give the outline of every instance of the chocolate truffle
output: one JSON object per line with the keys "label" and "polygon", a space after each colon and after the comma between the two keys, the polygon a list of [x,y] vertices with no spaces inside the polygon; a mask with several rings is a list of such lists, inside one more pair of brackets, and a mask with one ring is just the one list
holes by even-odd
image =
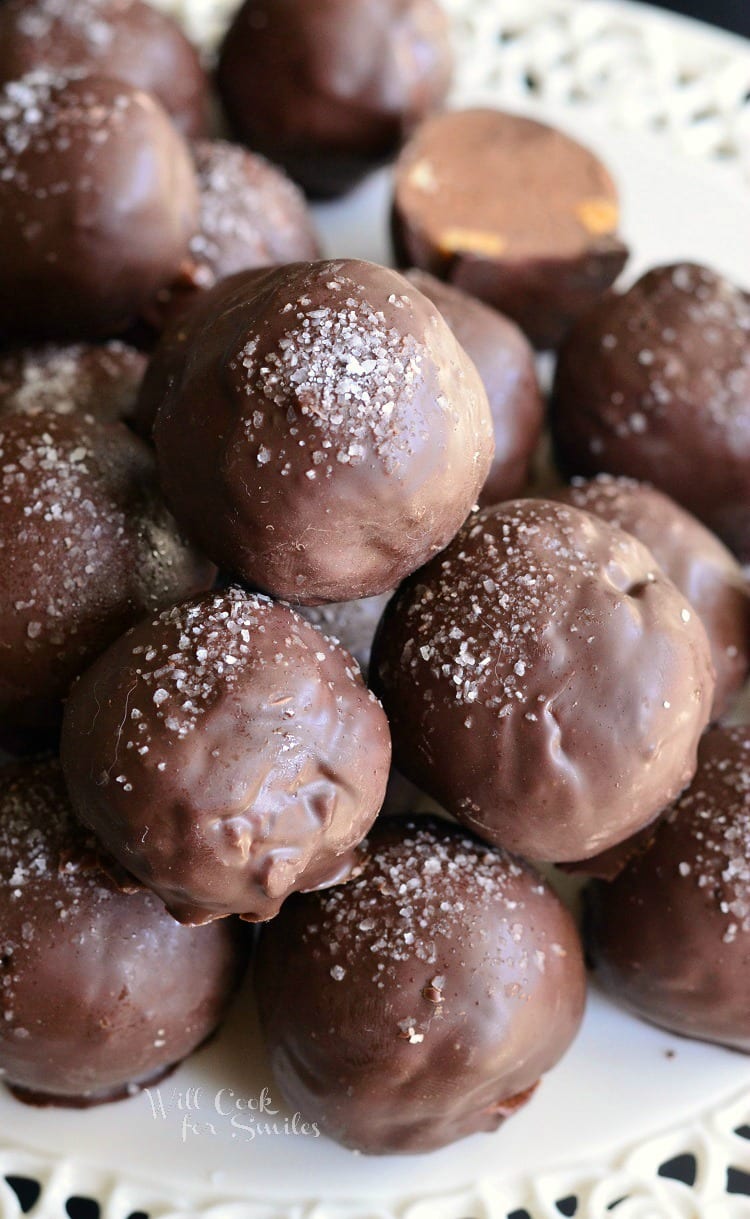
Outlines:
{"label": "chocolate truffle", "polygon": [[154,895],[133,884],[126,893],[113,882],[89,835],[75,822],[57,761],[20,764],[0,771],[0,924],[3,928],[0,961],[0,1074],[18,1097],[38,1103],[82,1107],[127,1096],[160,1077],[195,1049],[216,1029],[248,955],[236,922],[191,929],[177,924]]}
{"label": "chocolate truffle", "polygon": [[155,891],[179,921],[198,924],[236,912],[252,922],[274,917],[288,894],[345,879],[352,867],[352,850],[368,830],[382,805],[392,750],[386,717],[348,654],[285,606],[235,588],[175,607],[133,628],[100,657],[73,688],[66,709],[62,739],[62,763],[76,812],[120,863]]}
{"label": "chocolate truffle", "polygon": [[204,305],[187,319],[182,344],[169,337],[145,388],[166,387],[153,428],[163,487],[177,519],[218,565],[251,585],[286,600],[307,604],[358,599],[387,591],[451,540],[476,499],[489,470],[493,451],[492,425],[486,394],[475,368],[432,303],[394,271],[363,261],[343,260],[291,265],[233,277],[207,295]]}
{"label": "chocolate truffle", "polygon": [[174,314],[190,306],[196,293],[239,271],[252,268],[320,258],[320,249],[312,217],[302,193],[282,172],[259,156],[224,141],[198,141],[192,146],[200,192],[200,227],[189,243],[193,264],[176,283],[162,290],[146,312],[147,320],[159,328]]}
{"label": "chocolate truffle", "polygon": [[285,167],[310,193],[322,196],[336,195],[350,188],[366,173],[391,157],[421,120],[444,102],[453,73],[448,21],[436,0],[292,0],[245,0],[228,32],[220,52],[217,83],[230,122],[240,139]]}
{"label": "chocolate truffle", "polygon": [[134,414],[139,389],[148,359],[142,352],[117,340],[99,345],[85,344],[58,345],[48,344],[0,352],[0,416],[19,413],[33,415],[49,411],[59,415],[87,413],[102,421],[127,420]]}
{"label": "chocolate truffle", "polygon": [[402,773],[485,839],[532,858],[549,861],[581,860],[614,846],[648,823],[690,780],[695,770],[697,741],[709,718],[714,684],[708,639],[699,619],[644,546],[628,534],[578,509],[547,501],[524,500],[486,508],[471,517],[445,552],[404,583],[386,610],[373,645],[370,678],[383,699],[393,734],[395,763]]}
{"label": "chocolate truffle", "polygon": [[574,920],[541,877],[528,865],[481,843],[461,829],[430,819],[383,819],[377,823],[360,852],[360,874],[349,885],[294,899],[261,933],[255,978],[262,1025],[275,1077],[287,1104],[348,1148],[379,1154],[429,1151],[478,1131],[493,1131],[531,1097],[541,1076],[560,1059],[577,1033],[584,1006],[586,979]]}
{"label": "chocolate truffle", "polygon": [[405,277],[432,301],[476,366],[487,392],[493,422],[495,439],[495,459],[479,498],[480,505],[501,502],[519,495],[528,485],[531,464],[542,430],[544,407],[535,367],[533,350],[520,329],[509,319],[458,289],[442,282],[426,272],[413,269]]}
{"label": "chocolate truffle", "polygon": [[660,825],[649,848],[634,858],[613,883],[596,882],[587,889],[587,940],[597,979],[602,987],[641,1016],[676,1033],[750,1051],[750,730],[744,726],[712,729],[701,741],[698,770],[693,782]]}
{"label": "chocolate truffle", "polygon": [[371,647],[375,632],[391,594],[385,594],[347,602],[332,603],[314,607],[300,606],[297,611],[308,621],[318,627],[326,636],[334,638],[349,652],[353,655],[364,671],[369,666]]}
{"label": "chocolate truffle", "polygon": [[590,481],[579,480],[555,497],[604,519],[633,535],[646,545],[662,569],[682,593],[701,619],[708,635],[716,677],[712,716],[717,719],[729,707],[743,685],[750,669],[750,591],[742,569],[724,545],[695,518],[659,491],[629,479],[601,475]]}
{"label": "chocolate truffle", "polygon": [[4,0],[0,5],[0,84],[5,84],[41,67],[59,73],[75,68],[117,79],[156,96],[185,136],[204,135],[208,120],[208,83],[197,53],[175,21],[141,0]]}
{"label": "chocolate truffle", "polygon": [[615,281],[627,259],[627,250],[617,235],[619,215],[617,192],[609,172],[593,154],[560,131],[524,117],[488,109],[449,112],[425,122],[404,151],[397,165],[393,218],[396,253],[401,266],[416,265],[481,299],[514,319],[537,347],[556,347],[569,324]]}
{"label": "chocolate truffle", "polygon": [[710,270],[690,263],[654,268],[624,294],[610,294],[577,323],[560,352],[551,408],[551,426],[558,460],[567,474],[589,475],[604,471],[649,481],[689,510],[716,532],[743,561],[750,561],[750,296]]}
{"label": "chocolate truffle", "polygon": [[15,415],[0,418],[0,670],[0,728],[46,729],[58,723],[61,703],[73,678],[104,648],[138,617],[210,586],[216,570],[181,539],[158,491],[154,460],[150,450],[121,423],[103,424],[83,415],[63,417],[48,413],[35,416]]}
{"label": "chocolate truffle", "polygon": [[0,330],[44,337],[94,338],[125,330],[163,285],[172,282],[189,255],[189,243],[198,226],[198,187],[189,149],[158,102],[151,96],[113,79],[50,74],[40,70],[0,89]]}

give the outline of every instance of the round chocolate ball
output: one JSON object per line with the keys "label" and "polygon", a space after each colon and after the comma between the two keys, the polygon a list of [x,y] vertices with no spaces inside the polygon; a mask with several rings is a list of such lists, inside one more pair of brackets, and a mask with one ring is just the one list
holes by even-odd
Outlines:
{"label": "round chocolate ball", "polygon": [[0,771],[0,923],[3,929],[0,966],[0,1074],[18,1098],[37,1103],[81,1107],[121,1098],[160,1078],[195,1049],[214,1031],[238,982],[248,954],[237,922],[192,929],[178,925],[155,896],[132,884],[126,893],[113,882],[91,839],[73,817],[57,761],[20,764]]}
{"label": "round chocolate ball", "polygon": [[452,62],[448,20],[436,0],[317,0],[246,0],[234,19],[221,48],[217,80],[229,121],[240,138],[284,167],[312,195],[334,196],[352,187],[362,176],[391,157],[421,120],[444,102],[451,80]]}
{"label": "round chocolate ball", "polygon": [[560,353],[551,406],[551,425],[558,462],[568,474],[589,475],[603,471],[648,481],[688,509],[718,534],[743,561],[750,560],[750,296],[711,270],[690,263],[654,268],[625,293],[609,295],[576,324]]}
{"label": "round chocolate ball", "polygon": [[495,457],[487,479],[479,497],[480,505],[500,502],[518,496],[528,485],[533,457],[540,438],[544,416],[544,407],[535,366],[533,349],[515,323],[466,293],[443,282],[426,272],[413,269],[405,275],[438,309],[458,340],[475,364],[487,392],[494,427]]}
{"label": "round chocolate ball", "polygon": [[702,738],[696,778],[659,826],[650,846],[635,857],[612,883],[595,882],[587,889],[587,944],[600,986],[644,1018],[680,1034],[750,1051],[750,730],[743,726],[714,728]]}
{"label": "round chocolate ball", "polygon": [[609,172],[595,155],[559,130],[520,116],[487,108],[444,113],[425,122],[404,150],[397,165],[393,214],[394,241],[400,266],[415,265],[459,287],[514,319],[537,347],[556,347],[572,321],[617,279],[629,253],[617,234],[619,215],[617,191]]}
{"label": "round chocolate ball", "polygon": [[147,320],[160,329],[167,320],[193,303],[197,292],[211,287],[220,280],[245,269],[320,258],[320,248],[312,216],[303,195],[291,180],[265,159],[227,141],[195,141],[193,151],[200,194],[199,226],[190,243],[191,265],[177,282],[161,291],[146,313]]}
{"label": "round chocolate ball", "polygon": [[356,1150],[379,1154],[429,1151],[478,1131],[492,1131],[529,1099],[542,1075],[557,1063],[578,1031],[585,1001],[585,975],[577,932],[570,915],[538,873],[528,865],[484,844],[456,827],[429,819],[381,818],[360,851],[360,873],[349,885],[293,899],[260,936],[255,979],[262,1025],[274,1074],[286,1102],[330,1137]]}
{"label": "round chocolate ball", "polygon": [[477,371],[432,303],[394,271],[365,262],[343,260],[291,265],[233,277],[206,296],[204,305],[186,320],[182,343],[170,336],[155,360],[141,403],[154,388],[163,387],[154,433],[164,492],[179,521],[219,566],[248,583],[285,600],[311,604],[368,597],[388,590],[446,544],[463,522],[487,476],[493,453],[492,424],[486,395]]}
{"label": "round chocolate ball", "polygon": [[198,188],[189,150],[158,101],[126,84],[100,76],[54,75],[40,70],[0,89],[0,331],[47,337],[94,338],[125,330],[161,288],[174,280],[189,255],[189,243],[198,226]]}
{"label": "round chocolate ball", "polygon": [[79,69],[117,79],[155,95],[185,136],[203,135],[208,122],[208,83],[197,53],[176,21],[141,0],[4,0],[0,5],[0,85],[16,80],[40,67],[57,72]]}
{"label": "round chocolate ball", "polygon": [[347,602],[331,603],[318,606],[298,606],[298,611],[306,620],[312,623],[327,636],[335,639],[354,657],[365,672],[369,665],[372,642],[380,619],[390,598],[390,592],[380,595]]}
{"label": "round chocolate ball", "polygon": [[87,413],[102,421],[129,420],[134,413],[139,389],[147,364],[147,358],[142,352],[117,340],[101,344],[46,344],[0,352],[0,416],[17,413],[35,415],[48,411],[60,415]]}
{"label": "round chocolate ball", "polygon": [[131,629],[94,663],[73,688],[66,707],[61,746],[64,771],[75,810],[119,862],[157,893],[180,922],[198,924],[235,913],[252,922],[273,917],[290,893],[344,880],[352,868],[352,850],[368,830],[382,805],[392,748],[386,718],[351,657],[287,607],[236,588],[177,606]]}
{"label": "round chocolate ball", "polygon": [[682,593],[701,619],[708,635],[716,677],[712,717],[717,718],[727,710],[745,682],[750,668],[750,588],[740,566],[724,545],[694,517],[656,489],[629,479],[601,475],[591,481],[579,480],[553,497],[604,519],[636,537],[647,546],[662,569]]}
{"label": "round chocolate ball", "polygon": [[697,743],[710,715],[714,684],[709,644],[701,621],[646,548],[632,536],[578,509],[547,501],[523,500],[487,508],[472,516],[444,552],[403,584],[387,609],[374,641],[370,676],[391,721],[395,764],[406,776],[486,840],[537,860],[580,860],[612,847],[648,823],[692,779]]}
{"label": "round chocolate ball", "polygon": [[0,729],[45,729],[58,723],[61,703],[73,678],[134,620],[182,597],[210,587],[216,569],[183,541],[159,493],[154,460],[149,448],[120,423],[103,424],[83,415],[60,416],[49,413],[32,416],[20,414],[0,418],[0,644]]}

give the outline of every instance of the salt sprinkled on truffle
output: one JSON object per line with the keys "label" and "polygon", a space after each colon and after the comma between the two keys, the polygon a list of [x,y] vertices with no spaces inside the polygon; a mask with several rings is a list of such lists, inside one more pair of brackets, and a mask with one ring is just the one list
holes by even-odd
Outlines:
{"label": "salt sprinkled on truffle", "polygon": [[[85,431],[58,434],[50,417],[46,417],[47,428],[39,433],[11,434],[0,430],[0,500],[9,505],[20,500],[25,501],[24,522],[17,540],[35,547],[38,584],[27,588],[22,611],[35,610],[41,619],[30,623],[26,633],[32,642],[45,631],[53,641],[63,643],[62,635],[57,639],[56,620],[64,620],[69,626],[80,590],[103,562],[109,538],[125,533],[125,517],[113,506],[106,514],[101,503],[94,504],[90,498],[92,473],[90,461],[94,453],[85,440]],[[67,578],[52,585],[46,574],[47,565],[57,565],[60,561],[55,552],[59,546],[64,552]],[[6,544],[0,539],[0,562]],[[12,456],[8,444],[12,441]]]}
{"label": "salt sprinkled on truffle", "polygon": [[197,141],[193,148],[200,189],[200,225],[190,245],[192,255],[203,264],[208,284],[230,272],[224,263],[227,251],[242,251],[242,265],[232,265],[231,270],[315,257],[317,244],[307,212],[306,202],[299,188],[262,157],[224,141]]}
{"label": "salt sprinkled on truffle", "polygon": [[210,579],[210,567],[192,558],[189,549],[182,543],[157,491],[153,459],[149,450],[120,423],[100,423],[81,413],[64,418],[48,412],[32,418],[16,414],[0,417],[0,503],[13,530],[0,537],[0,562],[18,572],[21,561],[25,572],[23,596],[13,601],[14,622],[25,622],[26,649],[53,649],[76,675],[72,638],[79,638],[82,657],[90,652],[93,626],[101,623],[100,646],[107,642],[106,621],[125,626],[139,614],[171,601],[184,590],[201,586],[200,567]]}
{"label": "salt sprinkled on truffle", "polygon": [[111,45],[113,38],[113,29],[110,17],[113,9],[122,13],[132,6],[132,0],[119,0],[113,5],[112,0],[35,0],[34,5],[21,12],[18,19],[18,30],[27,37],[41,40],[47,38],[61,26],[75,32],[76,36],[86,40],[92,54],[104,52]]}
{"label": "salt sprinkled on truffle", "polygon": [[68,415],[79,410],[91,410],[96,417],[123,418],[132,413],[146,364],[146,356],[116,339],[97,346],[74,344],[63,346],[48,344],[0,354],[0,414],[8,412],[30,414],[51,411],[59,415]]}
{"label": "salt sprinkled on truffle", "polygon": [[[604,579],[601,564],[580,547],[580,528],[571,522],[566,508],[554,507],[554,528],[550,527],[550,505],[545,502],[538,509],[528,500],[517,511],[504,517],[499,537],[485,526],[486,512],[469,519],[461,536],[468,544],[456,552],[456,542],[441,565],[439,581],[409,592],[405,619],[414,632],[402,651],[401,663],[414,669],[420,658],[438,681],[450,680],[456,703],[469,706],[478,701],[504,715],[508,713],[513,700],[522,701],[526,696],[525,678],[531,673],[541,645],[540,622],[556,623],[569,611],[566,600],[560,598],[560,589],[574,579],[582,581]],[[545,566],[529,563],[529,553],[544,546]],[[583,613],[580,621],[569,626],[590,636],[590,624]]]}
{"label": "salt sprinkled on truffle", "polygon": [[[257,650],[254,638],[265,633],[276,606],[270,598],[233,588],[197,603],[177,605],[161,612],[152,622],[161,634],[161,641],[149,646],[138,644],[132,650],[134,672],[137,680],[128,698],[128,714],[119,731],[119,752],[135,751],[142,756],[147,756],[157,722],[180,740],[192,733],[217,700],[241,680],[244,666],[253,663]],[[281,671],[295,664],[297,652],[309,652],[309,642],[298,628],[310,629],[290,610],[292,624],[273,661]],[[317,663],[325,662],[337,645],[321,635]],[[358,689],[361,681],[358,665],[352,658],[344,676]],[[126,773],[117,776],[103,775],[102,780],[119,782],[125,791],[132,790]],[[291,701],[282,711],[292,731],[297,711]]]}
{"label": "salt sprinkled on truffle", "polygon": [[[335,463],[358,465],[374,451],[389,473],[398,467],[401,458],[410,452],[409,407],[413,400],[423,358],[417,340],[388,325],[385,315],[360,297],[344,296],[349,280],[333,280],[327,287],[341,294],[341,303],[311,310],[309,297],[302,296],[289,308],[296,321],[281,340],[276,351],[256,360],[256,340],[251,340],[243,352],[247,394],[261,395],[287,412],[289,448],[294,444],[295,421],[300,416],[321,432],[320,445],[309,454],[308,474],[332,474]],[[258,461],[267,462],[274,456],[283,473],[288,451],[283,447],[270,451],[267,442],[258,447]],[[256,442],[256,430],[263,425],[264,415],[258,411],[245,425],[249,442]]]}
{"label": "salt sprinkled on truffle", "polygon": [[[127,123],[131,99],[127,90],[117,97],[112,105],[103,106],[93,91],[88,95],[84,89],[77,90],[72,101],[64,92],[68,82],[84,80],[86,73],[82,68],[58,74],[39,68],[20,79],[6,84],[0,92],[0,181],[13,181],[19,191],[28,190],[28,184],[20,168],[20,159],[32,146],[40,155],[65,152],[73,139],[83,142],[91,152],[108,140],[112,132]],[[73,185],[67,177],[50,182],[43,188],[35,185],[35,199],[67,193]],[[92,188],[92,181],[82,174],[76,183],[76,188],[80,193]]]}
{"label": "salt sprinkled on truffle", "polygon": [[[335,980],[344,976],[345,965],[353,968],[364,954],[372,954],[374,984],[391,962],[415,960],[430,966],[438,959],[437,941],[452,942],[457,925],[465,937],[487,936],[472,907],[493,903],[500,919],[503,910],[518,919],[518,902],[507,899],[507,879],[521,877],[524,869],[509,856],[468,836],[439,837],[415,823],[402,842],[387,844],[370,855],[366,839],[362,846],[361,874],[345,886],[333,888],[321,895],[319,917],[303,938],[322,945],[335,961],[330,974]],[[439,1002],[446,978],[438,975],[431,980],[434,1002]]]}
{"label": "salt sprinkled on truffle", "polygon": [[[691,393],[694,401],[720,425],[734,423],[738,396],[750,377],[750,302],[729,282],[703,266],[683,263],[673,268],[670,275],[661,280],[653,279],[650,291],[638,295],[638,288],[622,297],[618,305],[627,331],[634,336],[646,333],[649,342],[636,353],[637,362],[647,374],[648,380],[639,395],[639,410],[624,418],[618,408],[622,401],[622,394],[612,395],[612,411],[603,410],[603,417],[616,435],[647,432],[653,419],[658,419],[675,399],[685,394],[684,382],[690,367]],[[699,370],[691,368],[686,335],[700,335],[701,342],[718,347],[716,361],[703,360]],[[604,334],[600,346],[618,367],[622,358],[612,335]],[[659,327],[659,319],[666,308],[677,325]],[[616,312],[608,323],[612,327]]]}
{"label": "salt sprinkled on truffle", "polygon": [[[92,905],[111,899],[116,890],[98,865],[94,840],[75,820],[70,809],[58,763],[49,761],[26,767],[18,774],[11,768],[0,778],[0,888],[7,889],[9,902],[30,901],[32,890],[37,901],[48,891],[50,874],[55,876],[57,916],[61,922],[69,922],[79,910],[90,913]],[[20,943],[14,943],[0,932],[0,1009],[6,1022],[13,1022],[14,952],[33,941],[35,928],[27,922],[21,925]],[[83,924],[80,933],[83,938],[89,933]]]}
{"label": "salt sprinkled on truffle", "polygon": [[723,729],[724,734],[732,743],[732,752],[726,754],[704,751],[695,781],[679,800],[671,817],[678,832],[683,828],[693,841],[693,864],[681,861],[678,866],[678,874],[684,881],[708,892],[715,891],[719,894],[719,906],[727,921],[724,943],[733,943],[740,933],[750,932],[750,736],[747,726]]}

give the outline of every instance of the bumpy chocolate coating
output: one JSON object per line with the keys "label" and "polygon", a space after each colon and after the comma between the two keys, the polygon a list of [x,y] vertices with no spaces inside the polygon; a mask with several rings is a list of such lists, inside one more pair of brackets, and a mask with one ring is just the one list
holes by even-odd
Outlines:
{"label": "bumpy chocolate coating", "polygon": [[190,242],[191,265],[179,281],[161,291],[146,313],[147,319],[161,329],[167,319],[194,302],[196,292],[212,287],[218,281],[245,269],[320,258],[320,248],[312,217],[302,193],[279,169],[239,146],[219,141],[195,141],[193,151],[200,192],[200,226]]}
{"label": "bumpy chocolate coating", "polygon": [[102,421],[127,420],[134,414],[139,389],[148,360],[142,352],[116,339],[100,345],[84,344],[59,345],[49,344],[0,352],[0,416],[19,413],[33,415],[49,411],[59,415],[87,413]]}
{"label": "bumpy chocolate coating", "polygon": [[750,296],[707,268],[688,263],[654,268],[624,294],[609,295],[576,324],[560,352],[551,408],[551,424],[558,461],[568,474],[589,475],[604,471],[648,481],[706,522],[744,562],[750,559]]}
{"label": "bumpy chocolate coating", "polygon": [[514,319],[537,347],[556,347],[572,321],[612,284],[625,264],[628,251],[617,235],[619,212],[616,188],[606,168],[593,154],[560,131],[521,116],[487,109],[448,112],[425,122],[406,148],[397,164],[392,232],[400,265],[416,265],[470,293]]}
{"label": "bumpy chocolate coating", "polygon": [[528,865],[483,844],[460,829],[429,819],[383,819],[377,823],[360,852],[361,874],[348,885],[292,900],[261,933],[255,978],[262,1024],[276,1080],[288,1104],[344,1145],[369,1153],[426,1152],[478,1131],[492,1131],[529,1099],[539,1080],[562,1056],[580,1027],[586,980],[574,921],[542,878]]}
{"label": "bumpy chocolate coating", "polygon": [[217,82],[229,120],[240,138],[282,166],[313,195],[330,196],[346,191],[370,170],[390,158],[420,121],[443,102],[451,81],[452,59],[447,18],[436,0],[316,0],[246,0],[228,32],[220,53]]}
{"label": "bumpy chocolate coating", "polygon": [[185,136],[203,136],[208,122],[208,83],[197,53],[175,21],[141,0],[4,0],[0,7],[0,84],[6,84],[40,68],[59,72],[77,68],[117,79],[156,96]]}
{"label": "bumpy chocolate coating", "polygon": [[528,484],[532,459],[540,437],[544,415],[544,407],[535,367],[533,350],[521,331],[512,321],[461,290],[444,283],[426,272],[412,269],[405,277],[435,304],[460,343],[476,365],[488,395],[495,436],[495,458],[479,499],[480,505],[500,502],[518,496]]}
{"label": "bumpy chocolate coating", "polygon": [[99,76],[53,75],[40,70],[2,88],[0,97],[0,330],[42,337],[96,338],[125,330],[162,286],[173,281],[189,254],[189,242],[198,225],[198,188],[189,149],[156,99],[121,82]]}
{"label": "bumpy chocolate coating", "polygon": [[689,781],[694,773],[697,741],[709,718],[714,684],[709,645],[702,623],[644,546],[628,534],[577,509],[547,501],[524,500],[488,508],[471,517],[445,552],[405,582],[386,610],[374,642],[370,676],[385,705],[393,735],[395,764],[405,775],[486,840],[534,859],[557,861],[579,860],[606,850],[647,824]]}
{"label": "bumpy chocolate coating", "polygon": [[492,425],[486,394],[476,370],[433,305],[396,272],[362,261],[344,260],[291,265],[233,277],[206,295],[200,309],[186,319],[181,343],[172,334],[157,354],[140,402],[162,386],[154,433],[164,492],[180,522],[218,564],[251,585],[292,602],[347,601],[387,591],[448,542],[467,515],[488,473],[493,453]]}
{"label": "bumpy chocolate coating", "polygon": [[236,912],[252,922],[273,917],[289,893],[345,879],[351,869],[353,847],[362,839],[380,809],[386,787],[391,750],[387,719],[349,655],[286,607],[235,589],[174,607],[132,629],[99,658],[73,688],[66,708],[61,746],[64,771],[75,810],[116,859],[157,893],[179,921],[198,924]]}
{"label": "bumpy chocolate coating", "polygon": [[21,1099],[79,1107],[121,1098],[159,1077],[197,1048],[216,1029],[248,956],[236,922],[194,929],[179,926],[154,896],[135,885],[127,893],[118,888],[99,859],[93,841],[73,818],[57,761],[45,761],[0,770],[0,923],[3,929],[0,962],[0,1068],[4,1080]]}
{"label": "bumpy chocolate coating", "polygon": [[159,493],[153,454],[121,423],[102,424],[82,415],[63,417],[49,413],[32,416],[19,414],[0,418],[0,660],[0,728],[41,729],[56,725],[70,682],[104,648],[139,617],[210,586],[216,569],[183,541]]}
{"label": "bumpy chocolate coating", "polygon": [[364,672],[369,666],[372,643],[378,624],[391,595],[387,593],[380,595],[347,602],[331,603],[318,606],[303,606],[297,607],[300,614],[329,637],[335,638],[343,647],[355,657]]}
{"label": "bumpy chocolate coating", "polygon": [[633,859],[613,883],[594,882],[587,891],[587,942],[598,980],[605,989],[644,1018],[683,1035],[721,1043],[750,1053],[750,731],[745,727],[714,728],[702,739],[696,778],[658,828],[651,846]]}
{"label": "bumpy chocolate coating", "polygon": [[591,481],[579,480],[555,497],[602,518],[633,535],[647,546],[664,572],[684,595],[702,621],[708,635],[716,677],[712,716],[716,718],[726,711],[744,683],[750,669],[750,589],[741,567],[723,544],[695,518],[659,491],[629,479],[601,475]]}

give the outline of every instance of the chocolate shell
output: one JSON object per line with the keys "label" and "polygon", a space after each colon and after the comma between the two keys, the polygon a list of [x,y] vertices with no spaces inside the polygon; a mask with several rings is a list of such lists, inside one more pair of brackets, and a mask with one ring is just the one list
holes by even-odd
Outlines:
{"label": "chocolate shell", "polygon": [[597,980],[604,989],[642,1017],[677,1033],[750,1052],[750,733],[747,726],[712,729],[701,741],[698,770],[693,782],[662,821],[649,848],[638,854],[612,883],[594,882],[587,891],[587,944]]}
{"label": "chocolate shell", "polygon": [[189,255],[189,242],[198,225],[198,187],[189,149],[162,107],[152,96],[108,77],[52,74],[40,69],[0,88],[0,331],[32,338],[96,339],[124,331],[161,288],[175,279]]}
{"label": "chocolate shell", "polygon": [[610,294],[577,323],[560,352],[551,404],[550,422],[558,461],[565,474],[586,476],[605,471],[650,482],[695,515],[724,540],[742,562],[750,560],[750,296],[715,272],[694,264],[677,264],[649,270],[626,294]]}
{"label": "chocolate shell", "polygon": [[487,508],[472,516],[444,552],[403,584],[385,612],[373,645],[370,680],[383,701],[391,725],[395,765],[410,780],[483,838],[530,858],[557,862],[583,859],[609,849],[646,825],[693,778],[698,740],[709,719],[715,685],[709,643],[698,616],[641,543],[619,529],[577,509],[548,501],[522,500]]}
{"label": "chocolate shell", "polygon": [[142,0],[4,0],[0,5],[0,85],[14,81],[39,68],[61,73],[73,69],[115,78],[157,97],[180,131],[189,138],[205,134],[209,117],[208,81],[197,54],[178,23]]}
{"label": "chocolate shell", "polygon": [[170,917],[157,897],[134,884],[126,893],[112,879],[91,838],[73,818],[58,763],[54,759],[0,769],[0,923],[3,929],[0,962],[0,1074],[18,1098],[36,1103],[83,1107],[128,1096],[164,1075],[212,1034],[222,1017],[248,959],[249,945],[238,924],[226,922],[203,928],[182,927]]}
{"label": "chocolate shell", "polygon": [[570,915],[538,873],[528,865],[482,843],[462,830],[430,819],[381,819],[360,850],[358,876],[345,886],[293,899],[261,932],[254,978],[263,1028],[275,1077],[287,1104],[343,1145],[372,1154],[427,1152],[478,1131],[492,1131],[530,1099],[541,1076],[559,1060],[577,1032],[584,1006],[585,976],[577,931]]}
{"label": "chocolate shell", "polygon": [[422,125],[397,162],[393,214],[393,233],[398,265],[419,267],[482,300],[515,320],[537,348],[556,347],[574,319],[615,282],[629,253],[617,234],[619,215],[617,189],[607,169],[595,155],[559,130],[521,116],[487,108],[442,113]]}
{"label": "chocolate shell", "polygon": [[346,879],[352,868],[352,850],[369,829],[383,802],[392,750],[386,717],[351,657],[287,607],[235,588],[175,607],[137,625],[116,642],[75,684],[66,707],[61,746],[62,762],[74,809],[116,860],[158,894],[178,921],[196,925],[235,913],[252,922],[272,918],[290,893]]}
{"label": "chocolate shell", "polygon": [[235,276],[208,293],[178,331],[171,331],[157,350],[143,388],[138,415],[147,419],[157,409],[154,437],[165,496],[185,529],[218,565],[247,584],[288,601],[311,604],[352,600],[384,593],[449,542],[472,507],[489,471],[493,450],[492,424],[486,394],[475,368],[432,303],[394,271],[362,261],[340,260],[297,264]]}
{"label": "chocolate shell", "polygon": [[453,63],[447,17],[434,0],[301,0],[246,0],[236,15],[221,48],[217,78],[221,99],[236,136],[286,169],[311,195],[332,196],[348,190],[364,175],[393,156],[422,119],[442,104],[451,81]]}

